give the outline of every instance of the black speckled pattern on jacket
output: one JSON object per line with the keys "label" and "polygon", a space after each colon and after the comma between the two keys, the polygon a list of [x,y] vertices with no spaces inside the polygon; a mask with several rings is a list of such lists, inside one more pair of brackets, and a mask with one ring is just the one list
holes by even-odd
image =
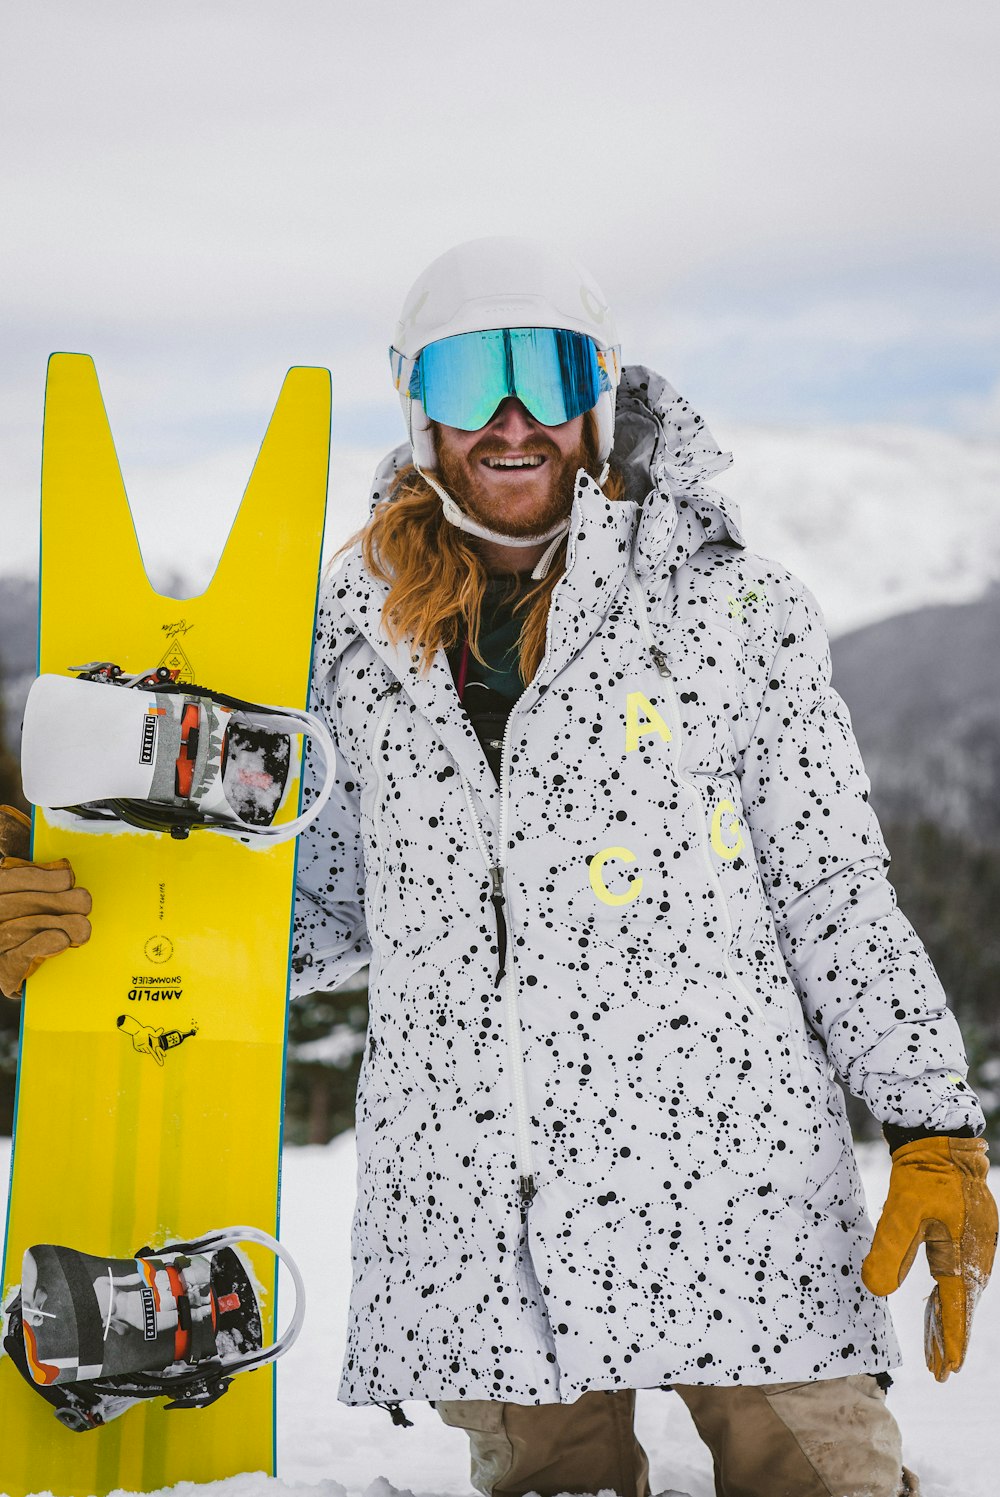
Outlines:
{"label": "black speckled pattern on jacket", "polygon": [[[885,1306],[862,1287],[858,1270],[871,1236],[834,1071],[886,1121],[943,1127],[982,1126],[957,1027],[920,943],[895,903],[846,708],[830,689],[827,637],[815,600],[793,575],[745,549],[732,506],[704,482],[726,464],[697,415],[656,374],[630,368],[620,393],[617,449],[629,468],[629,499],[613,505],[580,473],[565,575],[554,592],[546,660],[511,714],[508,908],[537,1194],[524,1225],[518,1198],[507,1035],[496,975],[496,925],[462,779],[496,857],[501,794],[460,705],[443,655],[424,678],[379,629],[383,592],[353,552],[323,586],[314,698],[338,740],[339,784],[328,809],[301,839],[297,923],[298,990],[331,987],[371,960],[371,1018],[358,1101],[359,1196],[354,1229],[351,1323],[340,1397],[351,1403],[437,1397],[569,1402],[590,1388],[799,1380],[886,1369],[899,1360]],[[657,672],[626,577],[633,541],[636,573],[671,680]],[[377,495],[407,454],[400,449],[379,471]]]}

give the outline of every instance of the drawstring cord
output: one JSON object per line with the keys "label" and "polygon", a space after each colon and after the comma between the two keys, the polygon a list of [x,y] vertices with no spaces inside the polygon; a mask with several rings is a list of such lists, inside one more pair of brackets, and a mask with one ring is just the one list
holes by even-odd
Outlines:
{"label": "drawstring cord", "polygon": [[389,1413],[394,1426],[404,1428],[413,1427],[413,1422],[408,1419],[398,1402],[392,1402],[388,1403],[374,1400],[375,1404]]}

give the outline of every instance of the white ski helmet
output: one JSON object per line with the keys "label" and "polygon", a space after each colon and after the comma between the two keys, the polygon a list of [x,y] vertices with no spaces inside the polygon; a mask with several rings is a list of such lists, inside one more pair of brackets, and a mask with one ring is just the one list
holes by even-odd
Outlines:
{"label": "white ski helmet", "polygon": [[[601,353],[613,353],[607,364],[613,387],[602,392],[594,408],[597,424],[599,463],[604,464],[612,450],[616,388],[621,371],[616,326],[603,294],[588,270],[546,243],[528,238],[504,236],[476,239],[454,247],[431,263],[415,281],[405,300],[393,341],[393,354],[411,361],[428,344],[462,333],[520,327],[543,327],[579,332],[593,339]],[[392,359],[415,464],[422,471],[435,469],[436,459],[430,422],[421,404],[399,385],[399,358]]]}

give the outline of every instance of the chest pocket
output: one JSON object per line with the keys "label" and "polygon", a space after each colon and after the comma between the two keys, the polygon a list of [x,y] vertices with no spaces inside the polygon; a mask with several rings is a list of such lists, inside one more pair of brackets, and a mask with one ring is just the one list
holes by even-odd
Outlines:
{"label": "chest pocket", "polygon": [[[671,756],[674,768],[682,776],[706,776],[716,779],[739,775],[743,764],[734,731],[741,718],[741,651],[738,641],[724,628],[713,627],[703,614],[688,624],[676,616],[658,620],[654,631],[642,585],[634,570],[627,575],[635,619],[649,666],[642,674],[650,681],[650,699],[666,703],[665,716],[674,739]],[[635,702],[629,698],[629,718],[633,716]],[[626,741],[634,747],[634,729]],[[642,695],[637,698],[638,711],[642,710]]]}
{"label": "chest pocket", "polygon": [[724,637],[706,640],[702,631],[666,631],[661,653],[670,672],[669,681],[653,677],[651,689],[669,706],[668,721],[678,741],[674,747],[674,761],[683,775],[717,777],[738,776],[743,762],[733,729],[741,717],[735,643]]}

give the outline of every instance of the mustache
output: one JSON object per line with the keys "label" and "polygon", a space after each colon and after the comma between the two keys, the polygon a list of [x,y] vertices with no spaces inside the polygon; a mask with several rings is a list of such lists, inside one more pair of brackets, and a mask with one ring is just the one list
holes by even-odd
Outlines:
{"label": "mustache", "polygon": [[485,438],[473,446],[468,455],[468,460],[478,462],[489,458],[502,459],[515,453],[521,457],[537,457],[550,458],[554,455],[559,457],[559,450],[554,441],[533,437],[529,443],[515,446],[499,442],[494,438]]}

